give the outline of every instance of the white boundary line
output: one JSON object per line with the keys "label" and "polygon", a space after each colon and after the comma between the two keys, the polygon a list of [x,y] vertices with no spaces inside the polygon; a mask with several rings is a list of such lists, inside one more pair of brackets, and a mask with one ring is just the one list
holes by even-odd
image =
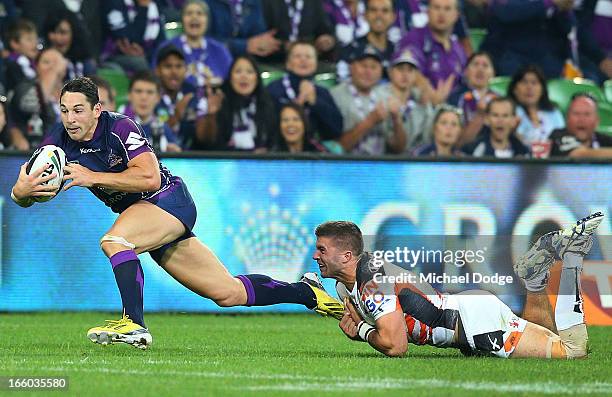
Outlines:
{"label": "white boundary line", "polygon": [[[612,394],[612,383],[595,382],[591,383],[566,383],[552,382],[510,383],[467,381],[459,381],[435,379],[384,378],[326,377],[286,374],[273,374],[222,372],[209,372],[166,370],[150,370],[116,369],[100,367],[88,368],[81,363],[67,362],[68,366],[46,367],[35,368],[40,371],[125,374],[145,376],[174,376],[209,379],[242,379],[259,381],[266,380],[275,382],[268,385],[246,385],[232,388],[238,390],[261,391],[326,391],[331,392],[377,390],[386,390],[436,388],[443,388],[476,391],[483,391],[517,393],[538,393],[559,395],[564,394]],[[33,368],[10,368],[11,371],[25,371]],[[0,368],[5,372],[9,368]],[[279,381],[284,383],[275,383]]]}

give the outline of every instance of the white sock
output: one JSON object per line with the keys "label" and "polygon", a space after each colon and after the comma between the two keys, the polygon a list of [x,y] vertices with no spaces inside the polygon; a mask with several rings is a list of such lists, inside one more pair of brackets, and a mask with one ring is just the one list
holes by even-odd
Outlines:
{"label": "white sock", "polygon": [[558,331],[564,330],[576,325],[584,323],[584,316],[583,303],[580,284],[580,275],[582,270],[583,256],[572,253],[566,253],[563,258],[563,264],[561,272],[559,289],[555,311],[555,321]]}

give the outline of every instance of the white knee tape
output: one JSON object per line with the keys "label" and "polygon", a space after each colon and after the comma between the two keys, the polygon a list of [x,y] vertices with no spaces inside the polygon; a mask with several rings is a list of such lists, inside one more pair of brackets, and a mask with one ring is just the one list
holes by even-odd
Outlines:
{"label": "white knee tape", "polygon": [[585,324],[578,324],[564,330],[559,331],[559,335],[566,350],[568,359],[577,358],[582,358],[587,356],[587,348],[588,336],[587,329]]}
{"label": "white knee tape", "polygon": [[132,249],[136,248],[134,244],[128,242],[125,238],[117,236],[109,235],[105,235],[101,238],[100,243],[100,245],[105,242],[121,244],[131,249]]}

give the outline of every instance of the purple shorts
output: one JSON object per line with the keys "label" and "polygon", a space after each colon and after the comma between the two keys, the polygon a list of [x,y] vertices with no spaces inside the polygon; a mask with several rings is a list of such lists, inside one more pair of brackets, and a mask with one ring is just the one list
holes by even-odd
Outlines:
{"label": "purple shorts", "polygon": [[197,217],[197,213],[195,204],[184,182],[178,177],[172,177],[172,181],[170,187],[166,190],[151,198],[146,200],[162,209],[172,215],[183,223],[186,229],[185,233],[175,240],[159,248],[149,252],[151,256],[157,263],[161,265],[161,260],[165,252],[171,247],[181,241],[196,236],[192,231]]}

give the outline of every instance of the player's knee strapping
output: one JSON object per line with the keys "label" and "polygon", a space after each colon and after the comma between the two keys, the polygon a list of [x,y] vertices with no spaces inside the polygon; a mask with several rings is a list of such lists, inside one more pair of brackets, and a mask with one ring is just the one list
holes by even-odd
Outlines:
{"label": "player's knee strapping", "polygon": [[104,243],[113,243],[120,244],[129,248],[133,250],[135,247],[135,245],[129,242],[124,238],[119,236],[109,235],[107,234],[102,237],[100,241],[100,246]]}
{"label": "player's knee strapping", "polygon": [[549,337],[546,348],[546,358],[566,358],[568,359],[582,358],[587,356],[587,348],[588,336],[585,324],[580,324],[559,332],[560,335],[554,335]]}

